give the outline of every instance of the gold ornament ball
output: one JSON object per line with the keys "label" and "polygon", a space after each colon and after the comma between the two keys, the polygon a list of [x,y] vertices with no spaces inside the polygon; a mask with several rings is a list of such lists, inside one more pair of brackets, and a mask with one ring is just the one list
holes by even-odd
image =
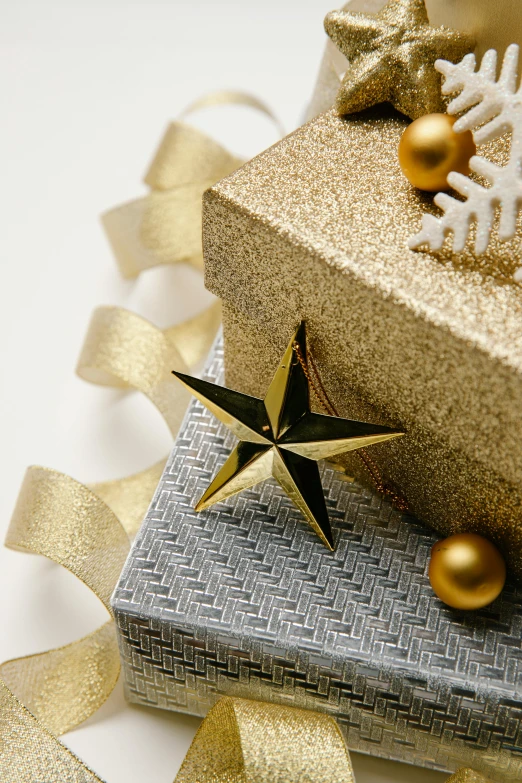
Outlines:
{"label": "gold ornament ball", "polygon": [[433,545],[429,569],[429,579],[434,592],[444,603],[456,609],[473,610],[482,608],[493,602],[502,591],[506,578],[506,567],[503,557],[493,543],[482,536],[472,533],[461,533],[449,537]]}
{"label": "gold ornament ball", "polygon": [[399,143],[398,153],[400,166],[404,174],[413,186],[423,190],[436,192],[448,190],[447,176],[452,170],[468,176],[470,158],[477,152],[471,131],[457,133],[452,129],[456,119],[448,115],[436,113],[423,116],[411,123],[404,132]]}

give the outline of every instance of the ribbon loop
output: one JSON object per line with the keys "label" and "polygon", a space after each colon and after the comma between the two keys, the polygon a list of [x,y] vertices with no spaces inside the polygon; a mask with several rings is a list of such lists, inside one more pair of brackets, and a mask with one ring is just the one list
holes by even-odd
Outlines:
{"label": "ribbon loop", "polygon": [[141,271],[159,265],[185,261],[201,269],[203,265],[201,241],[201,200],[206,189],[241,165],[243,161],[232,155],[218,143],[197,129],[176,121],[168,127],[144,180],[152,189],[148,196],[127,203],[106,212],[102,217],[102,222],[110,242],[122,276],[126,278],[136,277]]}
{"label": "ribbon loop", "polygon": [[193,319],[163,331],[139,316],[122,308],[112,307],[102,307],[94,310],[77,366],[77,374],[85,380],[98,384],[139,390],[151,400],[163,416],[174,436],[177,432],[189,400],[190,394],[172,377],[172,370],[188,372],[186,358],[191,365],[197,364],[207,352],[218,328],[220,315],[220,305],[213,305]]}
{"label": "ribbon loop", "polygon": [[187,368],[175,345],[161,331],[144,319],[124,309],[115,307],[101,307],[94,311],[77,366],[77,374],[85,380],[98,384],[140,390],[155,404],[165,419],[173,435],[177,432],[190,396],[172,377],[171,369]]}
{"label": "ribbon loop", "polygon": [[42,653],[8,661],[0,665],[0,677],[9,689],[49,731],[58,736],[71,730],[87,719],[102,706],[116,685],[121,670],[114,621],[109,621],[88,635],[67,645]]}
{"label": "ribbon loop", "polygon": [[110,598],[129,550],[129,539],[120,523],[108,506],[88,488],[63,474],[40,467],[30,467],[26,473],[6,537],[6,546],[45,556],[69,570],[89,587],[100,599],[110,613]]}
{"label": "ribbon loop", "polygon": [[93,484],[89,486],[96,495],[104,501],[116,515],[130,539],[135,536],[145,515],[166,463],[166,457],[145,470],[130,476],[110,481]]}
{"label": "ribbon loop", "polygon": [[165,191],[182,186],[202,182],[215,182],[234,171],[243,163],[242,159],[235,157],[217,142],[199,130],[177,120],[169,125],[161,142],[145,177],[144,181],[152,190]]}
{"label": "ribbon loop", "polygon": [[210,711],[197,733],[174,783],[355,783],[350,757],[335,720],[329,716],[320,713],[273,704],[223,696]]}
{"label": "ribbon loop", "polygon": [[[220,144],[199,130],[177,120],[168,126],[146,175],[145,182],[152,190],[146,197],[129,202],[106,212],[101,219],[123,277],[134,278],[144,270],[158,265],[187,262],[202,270],[203,264],[201,242],[201,199],[206,189],[237,169],[244,161],[230,153]],[[246,106],[262,113],[274,122],[280,134],[284,136],[284,130],[271,110],[261,101],[246,93],[231,91],[218,91],[204,96],[190,105],[180,116],[185,117],[196,111],[216,106],[233,105]]]}
{"label": "ribbon loop", "polygon": [[185,185],[164,191],[153,191],[146,197],[124,204],[105,213],[102,217],[102,222],[123,278],[134,278],[146,269],[159,265],[186,262],[192,264],[199,269],[203,267],[201,243],[201,200],[203,194],[214,182],[207,182]]}
{"label": "ribbon loop", "polygon": [[279,119],[269,106],[258,98],[251,94],[242,91],[230,90],[221,90],[208,93],[202,96],[191,103],[185,109],[179,116],[184,117],[201,110],[218,106],[231,105],[241,106],[253,109],[263,114],[272,121],[281,137],[285,135],[285,129]]}
{"label": "ribbon loop", "polygon": [[[94,592],[110,613],[110,597],[129,550],[128,536],[111,509],[89,488],[60,473],[33,466],[26,473],[7,534],[6,545],[11,548],[45,556],[72,572]],[[56,734],[62,734],[85,720],[103,704],[113,689],[119,676],[120,664],[113,620],[81,639],[50,651],[5,662],[0,667],[0,676],[9,688],[49,730]]]}

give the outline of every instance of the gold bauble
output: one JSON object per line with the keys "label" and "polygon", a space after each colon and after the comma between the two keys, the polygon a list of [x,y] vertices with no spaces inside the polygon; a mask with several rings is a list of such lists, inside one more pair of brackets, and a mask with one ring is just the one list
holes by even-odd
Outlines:
{"label": "gold bauble", "polygon": [[403,172],[412,185],[422,190],[438,192],[448,190],[447,176],[452,171],[459,172],[467,176],[470,172],[469,167],[470,158],[477,152],[471,131],[457,133],[452,129],[456,119],[446,114],[429,114],[417,119],[408,126],[401,137],[398,150],[399,162]]}
{"label": "gold bauble", "polygon": [[433,545],[429,569],[429,579],[434,592],[444,603],[456,609],[475,610],[487,606],[496,599],[504,587],[506,576],[506,567],[503,557],[493,543],[482,536],[472,533],[461,533],[449,537]]}

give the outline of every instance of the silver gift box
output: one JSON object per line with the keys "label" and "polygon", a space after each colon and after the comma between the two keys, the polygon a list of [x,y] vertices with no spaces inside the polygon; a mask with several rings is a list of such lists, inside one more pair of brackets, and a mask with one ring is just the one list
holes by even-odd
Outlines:
{"label": "silver gift box", "polygon": [[[400,514],[378,495],[351,482],[340,470],[326,463],[320,468],[328,508],[338,542],[334,553],[327,550],[275,482],[267,482],[198,514],[192,509],[235,443],[234,438],[198,401],[192,401],[152,503],[113,596],[127,697],[131,702],[203,716],[222,694],[274,701],[326,712],[336,717],[350,749],[447,771],[468,764],[497,782],[522,780],[522,590],[511,583],[492,607],[477,613],[461,613],[444,606],[433,594],[427,576],[427,561],[436,536],[412,517]],[[210,357],[206,379],[223,383],[223,352],[219,341]]]}

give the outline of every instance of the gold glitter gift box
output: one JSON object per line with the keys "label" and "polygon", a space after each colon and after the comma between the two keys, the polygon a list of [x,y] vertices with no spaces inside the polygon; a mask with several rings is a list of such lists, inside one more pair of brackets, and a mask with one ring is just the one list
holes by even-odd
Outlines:
{"label": "gold glitter gift box", "polygon": [[[455,255],[448,249],[432,254],[409,251],[408,239],[418,231],[423,213],[432,209],[431,198],[413,189],[401,173],[396,150],[407,121],[400,115],[381,106],[343,119],[332,110],[322,114],[209,190],[204,197],[203,236],[207,287],[224,301],[226,384],[262,397],[290,332],[305,318],[312,350],[324,383],[341,415],[405,428],[408,436],[370,450],[384,477],[405,495],[413,513],[443,534],[467,529],[481,533],[498,543],[516,574],[522,576],[522,290],[512,277],[522,262],[521,237],[500,245],[495,239],[486,254],[477,259],[470,249]],[[367,472],[354,454],[341,458],[350,474],[368,480]],[[504,151],[500,145],[493,155],[500,160]]]}

